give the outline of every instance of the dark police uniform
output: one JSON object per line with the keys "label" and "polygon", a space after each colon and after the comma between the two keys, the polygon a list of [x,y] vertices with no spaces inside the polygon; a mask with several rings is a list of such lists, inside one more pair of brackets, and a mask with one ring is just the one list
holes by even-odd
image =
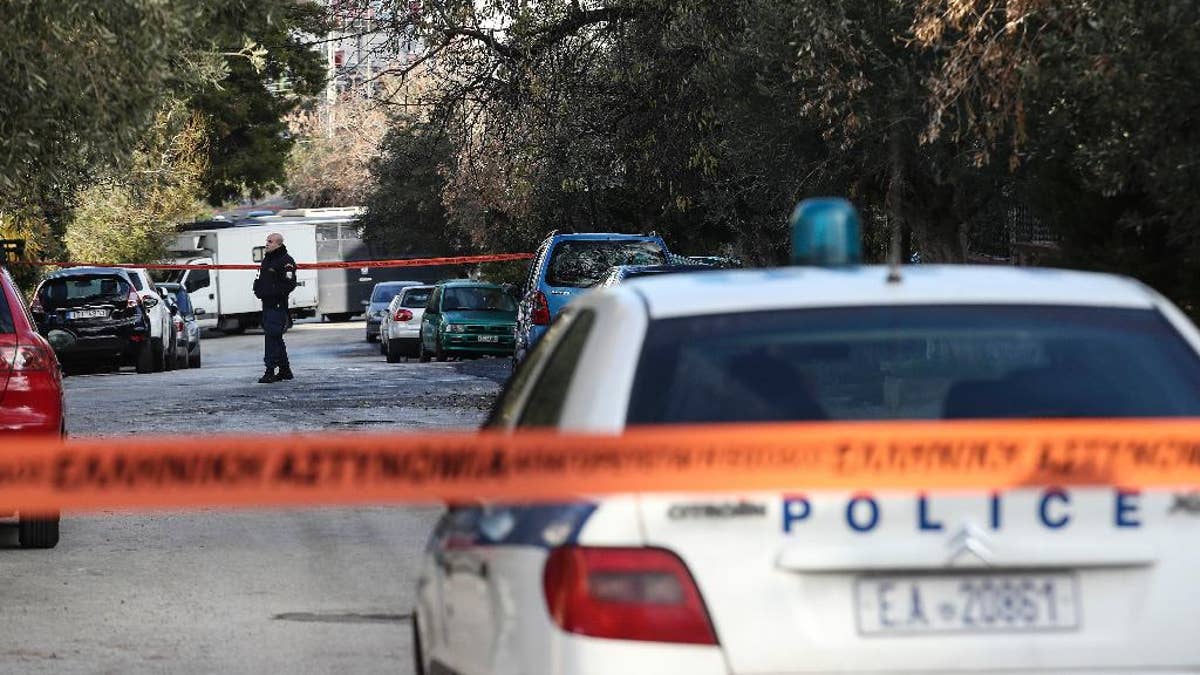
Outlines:
{"label": "dark police uniform", "polygon": [[[277,379],[291,379],[291,372],[283,337],[289,325],[288,297],[297,285],[295,260],[287,253],[285,245],[265,255],[262,261],[258,278],[254,281],[254,293],[262,302],[262,324],[265,335],[265,346],[264,361],[266,372],[262,381],[273,381]],[[276,368],[280,371],[277,375]]]}

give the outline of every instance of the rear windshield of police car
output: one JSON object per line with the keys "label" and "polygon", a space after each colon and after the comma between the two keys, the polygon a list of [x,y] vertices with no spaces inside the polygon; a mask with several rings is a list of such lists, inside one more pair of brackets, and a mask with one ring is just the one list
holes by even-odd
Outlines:
{"label": "rear windshield of police car", "polygon": [[665,263],[665,253],[657,242],[649,240],[637,241],[604,241],[569,240],[561,241],[555,246],[546,274],[546,283],[551,286],[562,287],[591,287],[606,276],[611,267],[626,265],[656,265]]}
{"label": "rear windshield of police car", "polygon": [[43,306],[49,309],[68,306],[78,306],[90,304],[110,304],[124,301],[130,293],[130,287],[122,277],[105,275],[88,275],[86,276],[72,276],[45,280],[39,291],[39,297]]}
{"label": "rear windshield of police car", "polygon": [[653,321],[649,328],[634,385],[627,420],[629,424],[705,422],[906,419],[944,419],[1200,416],[1200,358],[1157,311],[1132,309],[1004,306],[894,306],[760,312],[702,316]]}

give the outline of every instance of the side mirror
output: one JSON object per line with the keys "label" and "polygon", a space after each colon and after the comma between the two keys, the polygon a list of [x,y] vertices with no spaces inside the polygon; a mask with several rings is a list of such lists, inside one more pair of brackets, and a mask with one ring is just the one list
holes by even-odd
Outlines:
{"label": "side mirror", "polygon": [[143,300],[144,306],[148,309],[156,307],[159,303],[158,298],[152,297],[144,297]]}
{"label": "side mirror", "polygon": [[361,303],[364,306],[368,306],[371,304],[369,300],[362,300]]}
{"label": "side mirror", "polygon": [[200,316],[206,314],[206,310],[203,308],[195,308],[192,313],[196,316]]}

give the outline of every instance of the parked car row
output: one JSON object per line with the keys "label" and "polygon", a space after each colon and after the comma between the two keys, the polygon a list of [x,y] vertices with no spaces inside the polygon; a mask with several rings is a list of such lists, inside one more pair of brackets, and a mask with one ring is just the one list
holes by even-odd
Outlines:
{"label": "parked car row", "polygon": [[155,284],[145,270],[96,267],[76,267],[48,274],[35,290],[30,310],[38,332],[46,338],[62,366],[114,371],[124,365],[132,365],[139,374],[200,366],[200,330],[186,290],[179,284]]}
{"label": "parked car row", "polygon": [[669,252],[660,236],[604,233],[560,234],[552,231],[538,248],[517,298],[505,287],[478,281],[458,279],[427,285],[408,280],[376,284],[367,314],[366,340],[380,342],[380,350],[391,364],[412,356],[423,362],[454,357],[509,356],[518,365],[565,305],[590,289],[615,286],[633,278],[653,275],[687,273],[741,265],[737,261],[718,257],[686,257]]}

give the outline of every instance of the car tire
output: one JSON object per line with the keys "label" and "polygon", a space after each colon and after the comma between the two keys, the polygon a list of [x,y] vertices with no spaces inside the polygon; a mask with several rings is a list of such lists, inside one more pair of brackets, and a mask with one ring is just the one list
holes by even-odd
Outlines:
{"label": "car tire", "polygon": [[56,515],[49,518],[26,518],[22,515],[18,521],[18,540],[21,547],[29,549],[45,549],[54,548],[59,540],[59,529],[60,517]]}
{"label": "car tire", "polygon": [[443,347],[442,343],[440,339],[435,338],[435,357],[438,362],[445,362],[448,360],[448,356],[446,352]]}
{"label": "car tire", "polygon": [[394,341],[388,341],[386,344],[386,351],[385,349],[386,361],[389,363],[399,363],[401,358],[400,350]]}
{"label": "car tire", "polygon": [[172,371],[175,369],[177,362],[177,349],[175,345],[174,339],[172,336],[171,343],[171,347],[166,349],[163,371]]}
{"label": "car tire", "polygon": [[154,368],[154,351],[151,342],[145,342],[139,347],[135,361],[135,369],[138,374],[147,374],[153,372]]}
{"label": "car tire", "polygon": [[422,363],[428,363],[430,360],[430,355],[425,350],[424,345],[423,338],[418,338],[418,342],[417,351],[418,361]]}
{"label": "car tire", "polygon": [[201,368],[202,362],[201,353],[201,349],[198,344],[194,352],[195,353],[190,353],[187,360],[187,364],[189,368]]}
{"label": "car tire", "polygon": [[412,626],[412,650],[414,661],[414,671],[415,675],[426,675],[422,643],[421,643],[419,626],[417,613],[414,609],[412,613],[411,628]]}
{"label": "car tire", "polygon": [[166,368],[166,351],[161,342],[153,339],[151,348],[152,354],[152,372],[163,372]]}
{"label": "car tire", "polygon": [[379,335],[374,335],[366,334],[366,341],[369,343],[375,343],[379,341]]}

